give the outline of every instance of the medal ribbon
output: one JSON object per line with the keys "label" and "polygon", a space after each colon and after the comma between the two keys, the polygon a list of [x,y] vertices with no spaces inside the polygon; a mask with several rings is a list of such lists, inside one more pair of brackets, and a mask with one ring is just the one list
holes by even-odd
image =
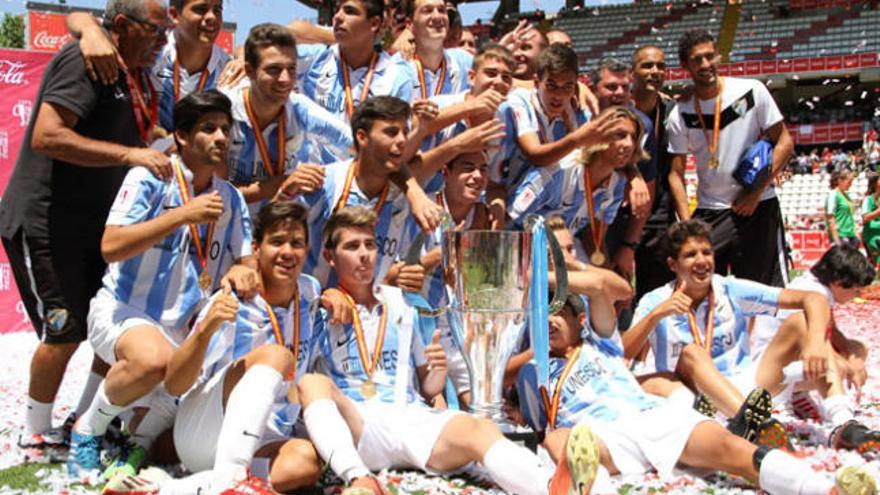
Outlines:
{"label": "medal ribbon", "polygon": [[277,121],[277,159],[274,166],[270,159],[267,145],[250,102],[249,95],[249,91],[247,88],[243,90],[243,98],[245,109],[254,132],[255,139],[261,158],[265,172],[271,177],[279,176],[283,174],[284,163],[286,154],[286,114],[283,106]]}
{"label": "medal ribbon", "polygon": [[388,311],[384,304],[380,302],[382,312],[374,350],[372,360],[370,360],[365,335],[363,328],[354,299],[344,287],[340,285],[339,289],[353,309],[352,320],[352,325],[354,330],[358,348],[359,355],[369,380],[370,380],[380,357],[385,338],[386,332]]}
{"label": "medal ribbon", "polygon": [[583,176],[585,200],[587,207],[591,230],[591,234],[594,244],[595,251],[597,252],[601,250],[601,234],[600,229],[601,225],[601,221],[595,218],[594,203],[592,191],[592,184],[588,164],[583,164]]}
{"label": "medal ribbon", "polygon": [[[340,57],[339,63],[343,78],[344,90],[346,101],[346,109],[349,120],[351,119],[356,105],[353,98],[352,89],[348,67]],[[369,63],[369,68],[364,78],[363,86],[357,104],[360,104],[368,95],[370,85],[375,73],[378,55],[374,50]]]}
{"label": "medal ribbon", "polygon": [[[351,190],[358,164],[357,161],[353,161],[348,170],[342,193],[333,210],[334,213],[340,209],[346,206]],[[389,192],[389,185],[386,185],[381,192],[374,210],[377,216],[379,215]]]}
{"label": "medal ribbon", "polygon": [[714,331],[714,295],[710,288],[708,300],[708,306],[705,325],[705,331],[706,339],[705,343],[701,340],[696,320],[694,309],[689,309],[688,314],[688,324],[694,341],[697,345],[706,349],[711,353],[712,340]]}
{"label": "medal ribbon", "polygon": [[551,401],[547,394],[546,388],[540,387],[541,396],[548,416],[548,429],[553,429],[555,428],[558,409],[560,405],[562,389],[565,381],[570,373],[580,354],[582,347],[578,347],[567,360],[562,372],[556,384],[553,396]]}
{"label": "medal ribbon", "polygon": [[[417,54],[414,59],[422,97],[422,99],[428,99],[428,87],[424,71],[423,64],[420,58]],[[445,82],[446,74],[446,61],[445,55],[441,62],[440,69],[440,73],[436,81],[436,85],[433,94],[435,96],[441,94],[443,86]]]}
{"label": "medal ribbon", "polygon": [[[210,248],[216,222],[209,222],[207,232],[205,239],[205,245],[203,246],[197,224],[189,224],[189,229],[196,248],[196,252],[200,266],[203,273],[207,268],[208,259],[206,250]],[[175,169],[175,173],[179,188],[183,205],[189,204],[191,197],[183,174],[180,159],[176,157],[174,161]]]}
{"label": "medal ribbon", "polygon": [[149,92],[149,103],[146,99],[141,84],[142,72],[138,69],[134,76],[130,73],[126,71],[126,79],[130,92],[132,100],[132,108],[140,136],[144,144],[148,144],[150,133],[156,124],[156,120],[155,116],[158,115],[158,99],[155,91],[149,79],[146,80],[147,87]]}
{"label": "medal ribbon", "polygon": [[[300,340],[300,308],[299,291],[297,286],[294,293],[294,326],[293,341],[290,346],[293,356],[294,365],[290,373],[286,378],[289,381],[293,381],[295,377],[296,371],[298,364],[299,344]],[[266,308],[270,321],[275,339],[278,345],[284,346],[284,340],[280,325],[276,315],[270,304],[266,301]],[[265,302],[265,295],[263,295],[264,300]]]}
{"label": "medal ribbon", "polygon": [[698,96],[694,95],[695,110],[698,119],[711,155],[717,160],[717,153],[720,130],[722,96],[723,90],[723,80],[720,76],[718,79],[718,88],[714,108],[713,135],[710,141],[706,124],[700,108],[700,100]]}
{"label": "medal ribbon", "polygon": [[[173,68],[173,87],[174,101],[177,102],[180,98],[180,70],[179,56],[175,60]],[[198,93],[202,91],[206,85],[209,74],[207,67],[201,72],[201,74],[198,83],[193,93]]]}

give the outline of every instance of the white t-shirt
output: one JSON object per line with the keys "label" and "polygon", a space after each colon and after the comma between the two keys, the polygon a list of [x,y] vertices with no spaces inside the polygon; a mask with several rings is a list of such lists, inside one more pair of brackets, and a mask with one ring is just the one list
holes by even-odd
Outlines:
{"label": "white t-shirt", "polygon": [[[707,130],[705,134],[694,109],[694,97],[677,104],[670,114],[666,124],[669,141],[668,151],[673,154],[694,154],[697,162],[698,184],[698,208],[719,209],[729,209],[742,189],[733,176],[741,157],[749,147],[759,139],[761,132],[781,121],[783,117],[769,92],[761,82],[756,80],[727,77],[723,79],[721,108],[722,113],[717,150],[719,165],[715,170],[709,167],[711,156],[709,147],[713,134],[715,99],[701,100],[700,107]],[[775,190],[771,185],[762,193],[761,200],[775,197]]]}

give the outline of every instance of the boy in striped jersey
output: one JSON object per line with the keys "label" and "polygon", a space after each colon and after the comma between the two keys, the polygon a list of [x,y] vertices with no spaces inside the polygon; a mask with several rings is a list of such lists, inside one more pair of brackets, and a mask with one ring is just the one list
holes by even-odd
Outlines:
{"label": "boy in striped jersey", "polygon": [[303,168],[300,173],[322,177],[323,169],[320,165],[348,158],[352,142],[349,126],[303,95],[293,91],[296,81],[296,45],[292,34],[286,27],[266,22],[251,29],[244,47],[245,69],[249,84],[237,86],[224,91],[232,102],[233,119],[227,165],[221,174],[239,187],[254,214],[277,193],[279,188],[295,169]]}
{"label": "boy in striped jersey", "polygon": [[251,251],[251,227],[246,205],[241,195],[231,184],[216,177],[213,170],[224,162],[231,119],[229,100],[214,89],[185,97],[175,107],[175,135],[181,155],[172,157],[175,179],[166,182],[153,176],[146,168],[137,167],[128,173],[111,209],[101,246],[104,257],[110,262],[100,290],[92,300],[88,320],[89,339],[96,354],[112,365],[90,406],[74,426],[68,464],[69,471],[74,475],[99,469],[101,438],[112,419],[155,390],[149,401],[150,410],[139,423],[134,435],[138,447],[130,452],[130,458],[142,459],[152,442],[173,420],[173,407],[161,408],[156,406],[172,403],[161,386],[169,358],[189,332],[188,324],[199,309],[205,295],[221,287],[235,287],[242,295],[253,296],[258,284]]}
{"label": "boy in striped jersey", "polygon": [[[633,326],[622,335],[626,358],[634,358],[647,343],[653,352],[655,371],[675,373],[683,383],[692,383],[697,390],[706,395],[721,412],[736,422],[743,404],[756,410],[759,416],[768,417],[771,406],[769,394],[777,395],[791,388],[791,381],[785,380],[783,367],[800,360],[803,364],[803,380],[825,382],[828,363],[826,347],[826,330],[830,321],[830,308],[827,300],[818,293],[791,289],[781,289],[729,276],[714,275],[715,263],[708,224],[700,220],[688,220],[671,225],[667,231],[669,268],[676,274],[676,280],[645,295],[636,308]],[[804,317],[795,324],[786,326],[758,360],[751,360],[748,324],[748,318],[760,315],[774,315],[781,309],[803,309]],[[744,426],[745,430],[730,424],[747,438],[756,437],[758,424]],[[767,391],[756,394],[757,387]],[[708,368],[710,373],[701,372]]]}
{"label": "boy in striped jersey", "polygon": [[470,86],[467,75],[473,63],[473,57],[462,49],[455,48],[445,49],[444,44],[449,28],[449,19],[445,0],[416,0],[405,3],[408,21],[415,39],[415,53],[408,63],[415,75],[418,84],[413,97],[424,99],[439,95],[454,94],[466,91]]}
{"label": "boy in striped jersey", "polygon": [[263,292],[248,300],[226,290],[216,293],[196,320],[191,333],[169,362],[164,386],[173,395],[183,395],[174,427],[174,444],[181,460],[190,472],[207,471],[184,481],[194,492],[198,485],[211,491],[235,485],[259,483],[245,475],[254,454],[271,459],[269,477],[272,487],[279,492],[287,492],[316,483],[321,467],[315,450],[307,440],[295,437],[294,426],[300,410],[295,394],[288,395],[288,389],[296,391],[294,382],[308,370],[315,356],[314,346],[324,322],[315,312],[321,291],[316,279],[301,272],[308,249],[307,211],[300,205],[289,202],[274,202],[263,207],[256,218],[254,228],[254,252]]}
{"label": "boy in striped jersey", "polygon": [[[745,478],[769,493],[779,495],[873,494],[876,490],[874,478],[861,468],[846,467],[838,470],[836,481],[814,471],[810,464],[781,451],[754,445],[734,435],[715,422],[690,409],[683,409],[644,392],[621,358],[622,350],[616,342],[604,337],[609,333],[595,330],[597,305],[606,305],[603,324],[614,330],[616,317],[610,301],[591,297],[589,311],[580,296],[569,296],[563,309],[550,317],[551,383],[546,399],[533,401],[532,425],[538,429],[550,429],[544,442],[553,457],[567,456],[569,463],[575,465],[592,460],[592,452],[575,449],[589,439],[596,443],[602,468],[593,484],[579,483],[578,493],[617,494],[617,489],[609,483],[608,474],[636,475],[656,470],[661,478],[668,477],[676,466],[725,471]],[[526,396],[541,397],[535,381],[524,374],[519,382]]]}
{"label": "boy in striped jersey", "polygon": [[[447,363],[438,331],[429,326],[430,321],[419,316],[411,295],[389,286],[373,287],[376,257],[375,214],[365,207],[343,208],[331,217],[324,232],[325,255],[339,274],[340,286],[352,310],[352,325],[330,324],[322,335],[321,346],[330,376],[308,375],[299,380],[298,388],[304,409],[303,418],[316,449],[336,473],[349,483],[378,492],[384,491],[370,476],[371,472],[393,467],[445,472],[457,471],[472,462],[480,462],[505,491],[526,495],[547,493],[553,473],[532,453],[504,438],[491,421],[470,416],[458,411],[431,409],[424,403],[443,391],[446,382]],[[560,485],[566,485],[567,468],[558,471]]]}
{"label": "boy in striped jersey", "polygon": [[337,44],[329,46],[321,45],[301,45],[297,46],[298,62],[301,66],[299,86],[304,94],[344,122],[350,122],[357,107],[370,97],[381,95],[394,96],[411,103],[417,84],[412,71],[405,60],[391,56],[378,44],[383,25],[384,0],[347,0],[339,3],[333,19],[333,33]]}

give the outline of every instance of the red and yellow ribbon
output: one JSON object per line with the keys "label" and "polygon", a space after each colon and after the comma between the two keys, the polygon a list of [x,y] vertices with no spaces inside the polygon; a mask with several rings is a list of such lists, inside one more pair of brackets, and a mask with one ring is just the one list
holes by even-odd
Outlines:
{"label": "red and yellow ribbon", "polygon": [[143,78],[142,72],[139,68],[134,76],[128,72],[126,74],[126,79],[130,92],[132,100],[132,108],[140,136],[144,144],[149,144],[149,140],[151,132],[156,124],[158,113],[158,98],[150,80],[146,77],[146,83],[149,94],[149,101],[146,99],[141,82]]}
{"label": "red and yellow ribbon", "polygon": [[277,120],[277,159],[274,165],[270,159],[267,145],[249,99],[249,91],[247,88],[243,90],[243,100],[246,112],[254,132],[256,145],[260,154],[264,169],[270,178],[282,175],[284,171],[284,165],[286,153],[286,114],[283,106]]}
{"label": "red and yellow ribbon", "polygon": [[[418,55],[414,56],[414,61],[416,68],[417,76],[419,81],[422,99],[428,99],[428,88],[424,71],[423,63]],[[447,69],[445,56],[440,64],[440,73],[436,81],[436,85],[433,94],[435,96],[441,94],[445,81]]]}
{"label": "red and yellow ribbon", "polygon": [[[207,251],[210,247],[216,223],[211,221],[208,225],[204,246],[199,232],[198,225],[193,224],[189,224],[189,227],[200,266],[203,272],[207,269],[208,257]],[[183,173],[179,157],[174,160],[175,174],[179,188],[183,205],[189,204],[191,197]]]}
{"label": "red and yellow ribbon", "polygon": [[388,313],[387,309],[384,304],[380,302],[381,310],[381,315],[372,360],[370,357],[366,343],[366,339],[362,324],[358,313],[357,306],[351,294],[340,284],[339,289],[353,309],[352,320],[352,325],[354,330],[358,348],[359,356],[363,365],[368,378],[371,379],[381,355],[386,333]]}
{"label": "red and yellow ribbon", "polygon": [[713,133],[712,137],[710,141],[706,124],[700,108],[700,100],[698,96],[694,95],[694,105],[697,117],[704,134],[705,139],[709,147],[710,154],[717,161],[717,153],[720,130],[721,114],[721,108],[723,88],[723,79],[719,76],[717,94],[715,98],[714,112]]}
{"label": "red and yellow ribbon", "polygon": [[[180,74],[181,70],[180,68],[179,57],[175,59],[173,67],[173,89],[174,101],[176,102],[180,100]],[[202,91],[206,85],[209,74],[207,66],[201,73],[198,83],[193,93],[198,93]]]}
{"label": "red and yellow ribbon", "polygon": [[[334,213],[347,205],[348,199],[350,195],[352,185],[357,171],[358,163],[357,161],[352,161],[347,174],[342,193],[333,210]],[[389,192],[390,185],[386,184],[379,196],[377,203],[374,208],[374,212],[379,215]]]}
{"label": "red and yellow ribbon", "polygon": [[552,400],[548,397],[546,389],[542,386],[540,389],[542,400],[544,404],[548,419],[548,429],[555,429],[557,415],[561,400],[562,391],[565,381],[570,373],[580,354],[582,347],[578,347],[572,353],[567,360],[561,374],[556,383],[553,395]]}
{"label": "red and yellow ribbon", "polygon": [[369,64],[369,68],[364,78],[364,81],[359,99],[355,102],[353,98],[350,76],[347,64],[340,59],[340,71],[342,72],[345,96],[346,100],[346,109],[349,121],[354,113],[355,106],[358,105],[366,99],[368,95],[370,85],[375,73],[378,56],[377,52],[373,52]]}
{"label": "red and yellow ribbon", "polygon": [[[300,336],[300,304],[298,287],[296,288],[293,296],[294,306],[294,314],[293,318],[294,326],[293,340],[289,348],[292,352],[294,365],[290,373],[285,379],[292,382],[295,378],[296,371],[298,364],[298,360]],[[284,346],[283,334],[281,330],[281,326],[270,304],[266,300],[266,308],[272,328],[275,340],[278,345]],[[265,302],[265,295],[263,297]]]}

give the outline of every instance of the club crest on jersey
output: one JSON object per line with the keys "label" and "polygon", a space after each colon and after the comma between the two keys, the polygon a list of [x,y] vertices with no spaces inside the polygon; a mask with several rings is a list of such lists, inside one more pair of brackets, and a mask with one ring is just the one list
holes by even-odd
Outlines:
{"label": "club crest on jersey", "polygon": [[745,115],[748,110],[748,103],[745,96],[744,96],[735,101],[732,107],[735,113],[741,117]]}
{"label": "club crest on jersey", "polygon": [[55,308],[48,311],[45,316],[46,325],[49,333],[53,335],[59,335],[67,322],[69,314],[68,310],[63,308]]}

